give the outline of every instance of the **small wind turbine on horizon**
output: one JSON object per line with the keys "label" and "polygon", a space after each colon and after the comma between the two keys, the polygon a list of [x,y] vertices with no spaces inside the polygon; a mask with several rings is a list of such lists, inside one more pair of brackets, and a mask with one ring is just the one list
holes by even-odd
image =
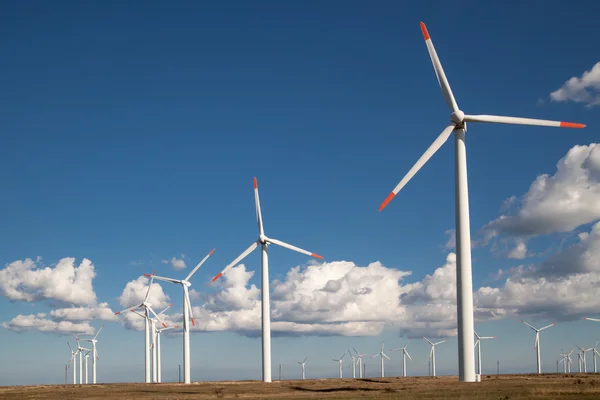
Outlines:
{"label": "small wind turbine on horizon", "polygon": [[439,342],[435,343],[434,343],[428,339],[423,336],[423,339],[427,341],[431,346],[430,354],[429,356],[431,359],[431,368],[432,376],[436,377],[435,360],[436,362],[435,355],[435,346],[436,346],[445,342],[447,340],[443,340]]}
{"label": "small wind turbine on horizon", "polygon": [[364,371],[363,364],[363,358],[364,356],[368,356],[370,355],[366,353],[362,354],[358,352],[354,347],[353,349],[357,355],[357,359],[359,371],[359,378],[363,378]]}
{"label": "small wind turbine on horizon", "polygon": [[535,340],[534,349],[536,350],[537,358],[537,373],[541,375],[541,366],[540,345],[540,332],[543,330],[553,326],[558,322],[555,322],[542,328],[538,329],[529,324],[523,320],[521,320],[521,322],[528,326],[536,332],[536,336]]}
{"label": "small wind turbine on horizon", "polygon": [[231,268],[240,262],[260,245],[262,252],[262,259],[261,300],[262,336],[262,352],[263,382],[271,382],[271,348],[270,299],[269,284],[268,261],[268,245],[272,244],[310,256],[315,258],[322,259],[323,257],[319,255],[278,240],[266,236],[264,232],[257,181],[254,177],[254,187],[255,205],[258,229],[259,234],[258,239],[254,242],[243,252],[212,279],[212,282],[216,281]]}
{"label": "small wind turbine on horizon", "polygon": [[412,362],[412,359],[408,352],[407,352],[406,348],[408,344],[408,340],[407,342],[403,348],[399,348],[391,349],[391,351],[398,351],[402,350],[403,354],[403,377],[405,377],[407,376],[406,371],[406,359],[407,355],[408,357]]}
{"label": "small wind turbine on horizon", "polygon": [[[190,319],[193,326],[195,325],[189,294],[189,288],[191,284],[189,281],[196,272],[206,261],[213,253],[216,250],[213,248],[196,266],[183,280],[179,280],[160,276],[154,276],[155,279],[176,284],[180,284],[183,290],[183,309],[184,313],[183,320],[183,339],[184,383],[189,385],[191,381],[190,360],[190,327],[189,325]],[[151,275],[145,274],[146,277]]]}
{"label": "small wind turbine on horizon", "polygon": [[477,357],[477,368],[478,374],[482,375],[481,368],[482,370],[481,351],[481,340],[492,339],[496,338],[495,336],[489,337],[483,337],[479,336],[475,331],[474,333],[477,339],[476,338],[475,348],[476,346],[478,350]]}
{"label": "small wind turbine on horizon", "polygon": [[70,365],[72,361],[73,363],[73,367],[72,365],[73,371],[73,384],[76,384],[76,363],[77,363],[76,359],[77,351],[74,351],[69,342],[67,340],[67,343],[71,353],[71,358],[68,365]]}
{"label": "small wind turbine on horizon", "polygon": [[298,361],[297,363],[301,365],[302,378],[300,379],[304,380],[305,378],[305,365],[307,358],[306,356],[305,359],[301,362]]}
{"label": "small wind turbine on horizon", "polygon": [[457,321],[458,329],[458,353],[459,381],[475,382],[475,375],[473,338],[474,328],[470,227],[465,136],[468,122],[477,122],[543,126],[573,128],[584,128],[585,124],[524,118],[489,115],[466,115],[458,106],[425,24],[421,21],[420,26],[434,69],[438,82],[444,97],[451,111],[450,122],[444,130],[382,203],[379,208],[380,212],[448,139],[454,131],[455,146],[456,248]]}
{"label": "small wind turbine on horizon", "polygon": [[104,326],[104,324],[103,324],[98,331],[95,336],[91,339],[80,339],[87,342],[88,342],[92,344],[92,383],[96,385],[96,372],[97,370],[96,363],[99,358],[96,345],[98,341],[97,338]]}
{"label": "small wind turbine on horizon", "polygon": [[89,349],[85,348],[80,345],[78,337],[76,333],[75,335],[77,346],[77,350],[79,354],[79,383],[83,385],[83,354],[81,354],[85,351],[92,351]]}
{"label": "small wind turbine on horizon", "polygon": [[348,349],[348,352],[351,358],[351,366],[352,370],[353,378],[356,378],[356,359],[354,355]]}
{"label": "small wind turbine on horizon", "polygon": [[381,351],[378,353],[370,357],[370,358],[381,357],[381,377],[385,377],[384,370],[384,357],[388,359],[389,360],[391,360],[391,358],[387,356],[384,352],[384,343],[382,343]]}
{"label": "small wind turbine on horizon", "polygon": [[593,350],[595,348],[584,349],[577,345],[575,346],[580,350],[581,354],[581,358],[583,367],[583,373],[587,373],[587,369],[586,352]]}
{"label": "small wind turbine on horizon", "polygon": [[162,332],[167,330],[179,328],[179,324],[174,326],[170,326],[156,329],[156,347],[157,357],[156,361],[157,365],[157,382],[160,383],[162,382],[162,377],[161,354],[161,340]]}
{"label": "small wind turbine on horizon", "polygon": [[345,353],[343,353],[341,357],[338,359],[333,359],[331,360],[335,361],[339,363],[339,378],[342,379],[343,377],[343,371],[342,373],[343,368],[342,366],[343,358],[345,355]]}
{"label": "small wind turbine on horizon", "polygon": [[88,384],[88,376],[89,378],[88,365],[89,355],[92,350],[90,350],[84,355],[85,365],[85,384]]}

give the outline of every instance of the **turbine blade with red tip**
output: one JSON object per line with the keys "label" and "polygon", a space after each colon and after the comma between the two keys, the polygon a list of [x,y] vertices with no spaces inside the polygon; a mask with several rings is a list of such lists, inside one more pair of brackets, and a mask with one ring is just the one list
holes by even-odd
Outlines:
{"label": "turbine blade with red tip", "polygon": [[585,124],[537,119],[490,115],[464,115],[464,121],[468,122],[499,123],[506,124],[527,125],[540,126],[570,128],[583,128],[587,126]]}
{"label": "turbine blade with red tip", "polygon": [[292,245],[276,239],[268,238],[267,237],[267,242],[274,244],[287,249],[291,250],[320,259],[324,258],[323,257],[317,254],[311,252]]}

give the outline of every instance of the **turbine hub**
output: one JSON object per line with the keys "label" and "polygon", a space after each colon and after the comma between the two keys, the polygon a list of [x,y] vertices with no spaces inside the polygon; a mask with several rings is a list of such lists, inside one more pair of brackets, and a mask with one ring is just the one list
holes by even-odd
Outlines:
{"label": "turbine hub", "polygon": [[188,287],[192,286],[191,285],[191,283],[186,280],[184,280],[183,279],[182,284]]}
{"label": "turbine hub", "polygon": [[462,127],[464,119],[464,112],[460,110],[455,111],[457,112],[452,113],[450,119],[457,124],[458,127]]}
{"label": "turbine hub", "polygon": [[266,236],[261,234],[260,236],[259,234],[259,240],[261,243],[262,244],[267,244],[267,238]]}

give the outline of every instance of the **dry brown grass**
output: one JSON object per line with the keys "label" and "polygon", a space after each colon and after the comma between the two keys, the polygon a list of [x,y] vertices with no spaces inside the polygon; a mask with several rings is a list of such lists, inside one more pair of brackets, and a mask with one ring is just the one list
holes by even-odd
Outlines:
{"label": "dry brown grass", "polygon": [[253,381],[200,382],[189,385],[167,383],[159,384],[111,384],[89,385],[57,385],[0,387],[0,399],[190,399],[231,399],[324,398],[347,399],[351,398],[372,399],[490,399],[498,400],[527,399],[600,399],[600,375],[589,374],[557,375],[491,375],[483,376],[480,383],[465,384],[458,382],[457,377],[444,377],[430,378],[426,377],[355,379],[335,379],[280,381],[269,384]]}

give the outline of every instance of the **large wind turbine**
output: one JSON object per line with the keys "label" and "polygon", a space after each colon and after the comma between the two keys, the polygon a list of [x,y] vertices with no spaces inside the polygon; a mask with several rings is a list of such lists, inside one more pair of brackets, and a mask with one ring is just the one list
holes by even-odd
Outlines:
{"label": "large wind turbine", "polygon": [[[152,308],[150,303],[148,303],[149,294],[153,283],[154,274],[152,274],[149,283],[147,292],[143,302],[138,305],[130,307],[115,313],[115,315],[121,314],[123,312],[128,311],[133,312],[144,317],[145,323],[145,383],[151,383],[150,369],[151,365],[149,340],[150,336],[150,326],[149,328],[150,313],[154,314],[162,324],[165,328],[167,326],[156,314]],[[144,314],[141,314],[134,311],[139,308],[144,308]]]}
{"label": "large wind turbine", "polygon": [[465,141],[465,133],[467,129],[467,122],[480,122],[577,128],[582,128],[586,125],[575,123],[489,115],[467,115],[459,109],[425,24],[421,22],[421,28],[437,79],[445,99],[452,112],[450,122],[447,126],[379,207],[380,212],[447,140],[454,131],[455,135],[455,185],[456,207],[456,246],[457,266],[456,270],[457,288],[457,305],[459,372],[459,381],[475,382],[474,349],[473,345],[474,335],[471,254],[466,152]]}
{"label": "large wind turbine", "polygon": [[496,338],[494,337],[496,336],[488,337],[483,337],[479,336],[475,331],[474,333],[477,339],[475,345],[478,349],[477,358],[477,370],[480,375],[482,374],[481,369],[482,362],[481,361],[481,340],[492,339]]}
{"label": "large wind turbine", "polygon": [[342,379],[343,377],[343,368],[342,366],[343,358],[345,355],[345,353],[344,352],[340,358],[341,359],[333,359],[331,360],[335,361],[339,363],[339,378]]}
{"label": "large wind turbine", "polygon": [[76,381],[76,367],[77,361],[76,359],[77,351],[74,351],[69,342],[67,340],[67,343],[71,353],[71,358],[69,362],[69,366],[73,361],[73,382],[74,386],[77,382]]}
{"label": "large wind turbine", "polygon": [[261,291],[262,313],[262,334],[263,382],[271,382],[271,343],[270,320],[270,306],[269,285],[268,262],[268,245],[272,244],[320,259],[322,256],[272,238],[266,236],[264,233],[261,210],[256,178],[254,178],[254,186],[255,204],[258,228],[259,233],[258,240],[252,243],[249,247],[212,279],[213,282],[217,280],[231,268],[236,265],[260,245],[262,249],[262,278]]}
{"label": "large wind turbine", "polygon": [[92,339],[81,339],[81,340],[92,343],[92,383],[96,385],[96,362],[99,357],[97,352],[96,343],[98,342],[97,338],[99,334],[102,330],[104,325],[102,325],[96,334]]}
{"label": "large wind turbine", "polygon": [[[180,280],[158,276],[153,276],[156,279],[181,285],[183,290],[183,309],[184,313],[183,322],[183,347],[184,369],[184,384],[190,384],[190,335],[189,337],[190,329],[189,323],[190,319],[193,326],[195,325],[191,304],[189,297],[189,288],[191,284],[189,280],[211,255],[216,249],[212,249],[196,266],[187,276],[184,280]],[[145,276],[150,276],[149,274],[145,274]]]}
{"label": "large wind turbine", "polygon": [[381,351],[378,353],[370,357],[370,358],[381,357],[381,377],[385,377],[384,368],[384,357],[388,359],[389,360],[391,360],[391,358],[387,356],[384,352],[384,343],[382,343]]}
{"label": "large wind turbine", "polygon": [[537,357],[537,373],[541,375],[541,368],[540,347],[540,341],[539,337],[540,337],[539,333],[543,330],[553,326],[557,324],[555,322],[542,328],[538,329],[529,324],[523,320],[520,321],[524,323],[524,324],[528,326],[536,332],[536,335],[534,347],[536,349]]}
{"label": "large wind turbine", "polygon": [[428,339],[423,336],[423,339],[430,343],[431,347],[430,356],[431,360],[431,364],[432,376],[436,377],[435,360],[435,346],[436,346],[442,343],[446,342],[446,340],[443,340],[439,342],[435,343],[432,342]]}
{"label": "large wind turbine", "polygon": [[407,352],[406,348],[408,344],[408,340],[406,344],[403,348],[399,348],[391,349],[391,351],[398,351],[402,350],[403,354],[403,376],[406,377],[406,359],[407,355],[408,357],[412,362],[412,359],[408,352]]}
{"label": "large wind turbine", "polygon": [[301,365],[302,376],[302,380],[306,379],[305,378],[305,365],[307,357],[305,357],[305,359],[301,362],[298,361],[297,363]]}

